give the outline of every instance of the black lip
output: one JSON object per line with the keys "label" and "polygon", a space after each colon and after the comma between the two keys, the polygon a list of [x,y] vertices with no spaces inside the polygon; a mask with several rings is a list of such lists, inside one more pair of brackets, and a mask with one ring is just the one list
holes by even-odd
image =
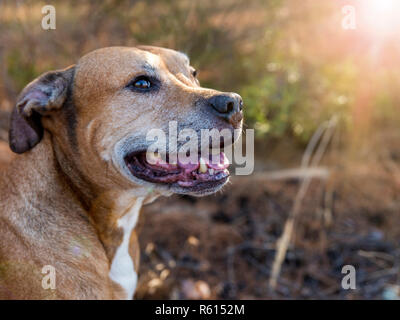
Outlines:
{"label": "black lip", "polygon": [[184,194],[200,195],[204,195],[218,191],[228,180],[230,176],[229,175],[224,178],[220,180],[216,181],[208,182],[203,182],[191,187],[182,187],[176,183],[171,184],[171,189],[173,189],[175,193]]}

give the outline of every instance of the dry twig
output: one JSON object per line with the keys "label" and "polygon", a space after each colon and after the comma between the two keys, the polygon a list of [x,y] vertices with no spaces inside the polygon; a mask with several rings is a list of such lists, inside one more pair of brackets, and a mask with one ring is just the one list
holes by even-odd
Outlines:
{"label": "dry twig", "polygon": [[[295,225],[301,208],[302,201],[309,187],[312,177],[313,176],[306,176],[302,181],[300,188],[296,196],[292,209],[286,222],[284,228],[282,235],[277,242],[277,249],[272,268],[272,272],[269,281],[270,288],[274,290],[276,288],[277,282],[281,269],[281,267],[290,243]],[[335,116],[327,122],[324,122],[317,130],[312,137],[306,149],[302,159],[301,169],[318,166],[333,135],[335,126],[337,121]],[[314,156],[313,155],[315,148],[316,150]]]}

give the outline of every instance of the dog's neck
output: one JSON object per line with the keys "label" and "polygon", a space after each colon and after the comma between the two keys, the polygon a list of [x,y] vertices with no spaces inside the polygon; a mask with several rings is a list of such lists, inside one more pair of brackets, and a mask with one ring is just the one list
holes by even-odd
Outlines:
{"label": "dog's neck", "polygon": [[[131,298],[133,294],[136,284],[139,255],[139,246],[134,229],[137,223],[141,206],[155,199],[159,195],[155,194],[148,196],[138,196],[137,190],[105,189],[100,191],[83,177],[75,166],[53,142],[50,136],[46,134],[40,144],[26,154],[21,155],[20,161],[25,165],[31,166],[36,175],[40,174],[44,177],[36,177],[44,184],[48,183],[48,198],[57,201],[66,201],[65,196],[55,193],[67,188],[75,197],[67,197],[69,202],[74,201],[76,205],[82,209],[81,215],[84,214],[97,231],[97,235],[103,246],[110,263],[110,278],[116,283],[115,290],[119,298]],[[61,184],[62,186],[53,187],[54,183]]]}

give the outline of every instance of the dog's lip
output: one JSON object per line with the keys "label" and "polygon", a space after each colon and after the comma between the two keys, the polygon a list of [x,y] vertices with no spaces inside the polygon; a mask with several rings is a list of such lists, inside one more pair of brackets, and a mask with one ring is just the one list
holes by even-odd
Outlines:
{"label": "dog's lip", "polygon": [[129,153],[124,157],[124,161],[131,175],[138,179],[157,185],[161,185],[167,186],[173,191],[177,193],[186,193],[205,194],[214,192],[220,188],[226,183],[229,178],[229,171],[227,170],[226,157],[222,152],[221,157],[222,164],[207,162],[207,172],[200,172],[199,164],[183,164],[178,161],[178,164],[174,165],[167,163],[152,165],[146,161],[146,150],[140,150]]}
{"label": "dog's lip", "polygon": [[205,195],[214,193],[220,189],[229,180],[229,175],[227,175],[227,176],[217,181],[213,182],[206,182],[200,183],[195,186],[189,187],[183,187],[175,183],[171,185],[170,186],[172,190],[176,193],[184,194],[197,195],[197,196],[201,195]]}

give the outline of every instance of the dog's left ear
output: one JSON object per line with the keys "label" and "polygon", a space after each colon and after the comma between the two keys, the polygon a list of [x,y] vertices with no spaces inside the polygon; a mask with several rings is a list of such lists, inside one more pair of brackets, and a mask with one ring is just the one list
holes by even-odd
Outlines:
{"label": "dog's left ear", "polygon": [[72,81],[74,72],[73,66],[63,70],[53,71],[45,73],[27,85],[18,97],[16,105],[13,110],[11,116],[11,120],[9,132],[9,144],[12,151],[16,153],[23,153],[33,148],[42,139],[43,133],[43,128],[41,122],[41,116],[47,115],[53,110],[61,108],[65,101],[67,96],[68,89]]}

